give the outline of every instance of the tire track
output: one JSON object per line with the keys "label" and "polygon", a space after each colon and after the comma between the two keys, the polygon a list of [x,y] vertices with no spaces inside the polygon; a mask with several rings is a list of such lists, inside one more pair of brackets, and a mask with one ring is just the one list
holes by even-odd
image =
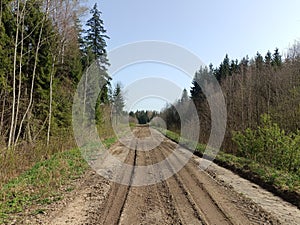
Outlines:
{"label": "tire track", "polygon": [[[181,211],[181,215],[186,224],[190,224],[192,219],[194,219],[193,224],[201,224],[206,225],[210,223],[206,220],[206,219],[204,214],[195,201],[191,195],[188,189],[184,184],[182,180],[174,170],[171,163],[167,159],[166,161],[168,165],[168,169],[172,171],[174,173],[173,177],[169,178],[167,181],[170,185],[172,187],[172,191],[170,192],[175,192],[173,195],[177,194],[176,198],[177,198],[177,206]],[[166,159],[166,155],[162,153],[164,149],[163,147],[159,146],[156,152],[160,154],[160,160],[162,160]],[[183,209],[182,211],[182,206],[181,205],[184,201],[185,207],[192,209],[192,214],[191,212],[187,214]],[[190,218],[193,214],[194,218]],[[178,193],[179,193],[181,194],[179,196]]]}
{"label": "tire track", "polygon": [[[250,202],[245,202],[243,198],[241,201],[236,201],[240,196],[236,195],[232,196],[232,192],[228,192],[223,186],[207,173],[203,171],[199,171],[199,162],[197,163],[192,157],[180,173],[182,177],[190,176],[195,182],[202,191],[202,194],[207,196],[216,207],[234,224],[255,224],[268,223],[268,220],[260,213],[254,208],[249,207]],[[167,146],[166,150],[171,153],[176,145],[175,143],[169,142]],[[231,204],[231,202],[239,202],[238,206]],[[182,163],[179,157],[176,157],[178,163]],[[215,187],[209,190],[205,187]],[[199,180],[205,181],[206,186],[205,184]],[[234,217],[230,216],[234,213]],[[225,196],[224,193],[228,193]]]}
{"label": "tire track", "polygon": [[[121,223],[120,222],[121,216],[124,210],[126,202],[128,198],[129,192],[131,188],[134,174],[134,166],[131,172],[129,185],[127,187],[127,192],[126,190],[125,198],[121,207],[120,214],[119,212],[117,224]],[[137,165],[136,164],[137,156],[137,145],[135,146],[134,155],[133,166]]]}
{"label": "tire track", "polygon": [[[187,150],[183,148],[174,154],[175,143],[156,134],[149,138],[150,132],[148,127],[139,127],[134,130],[135,137],[139,137],[138,142],[131,139],[126,139],[131,146],[127,147],[120,143],[116,144],[110,149],[110,153],[125,163],[134,166],[141,166],[139,169],[118,170],[119,166],[112,160],[104,160],[103,166],[110,165],[108,173],[115,178],[120,179],[121,183],[126,183],[130,185],[123,185],[109,181],[91,171],[84,181],[81,181],[84,185],[71,195],[70,200],[66,200],[67,206],[57,209],[57,204],[51,207],[58,210],[49,218],[32,224],[84,224],[97,225],[101,224],[110,225],[140,225],[157,224],[161,225],[186,224],[241,224],[245,225],[252,224],[276,225],[281,223],[273,219],[272,214],[267,214],[264,210],[250,200],[233,191],[229,186],[215,179],[208,172],[199,170],[197,158],[186,155]],[[139,187],[131,185],[142,183],[140,181],[153,184]],[[163,140],[160,145],[152,149],[154,145],[159,140]],[[149,168],[141,172],[140,168],[151,164]],[[183,162],[185,166],[178,171],[179,167]],[[171,174],[167,172],[173,172],[173,176],[166,178]],[[165,164],[158,163],[166,159]]]}
{"label": "tire track", "polygon": [[[148,185],[139,187],[131,187],[128,197],[125,204],[125,208],[121,216],[120,224],[182,224],[179,218],[172,198],[164,180],[162,183],[157,183],[152,185]],[[149,144],[148,142],[144,142],[143,138],[148,134],[144,132],[139,135],[140,141],[138,142],[137,155],[137,161],[136,165],[141,166],[152,165],[155,163],[148,150]],[[135,179],[143,179],[147,183],[151,183],[155,180],[162,180],[158,171],[154,171],[153,167],[148,167],[149,169],[144,171],[145,173],[135,175],[140,177],[135,177]],[[144,179],[141,177],[143,175]],[[150,135],[150,131],[148,135]]]}
{"label": "tire track", "polygon": [[[128,152],[124,163],[134,166],[131,171],[122,171],[117,177],[124,177],[122,181],[129,181],[129,185],[123,185],[111,182],[111,187],[109,193],[101,206],[97,207],[98,213],[97,217],[87,224],[131,225],[140,224],[200,224],[207,225],[212,224],[221,225],[244,224],[242,225],[255,224],[268,224],[258,216],[259,212],[254,212],[250,209],[238,208],[241,204],[239,199],[223,186],[219,184],[205,172],[199,171],[198,164],[195,160],[191,159],[187,162],[186,150],[182,148],[173,155],[176,144],[165,138],[160,145],[151,150],[146,150],[154,144],[148,138],[150,132],[148,127],[139,127],[134,130],[135,136],[139,138],[137,142],[133,143],[135,147]],[[140,179],[146,184],[148,182],[159,181],[154,184],[140,187],[133,186],[131,185]],[[153,165],[142,173],[138,170],[133,169],[136,166]],[[165,172],[170,170],[174,175],[166,179]],[[177,172],[176,165],[183,163],[186,165]],[[124,146],[118,150],[124,153],[129,149]],[[165,165],[156,163],[165,160]]]}
{"label": "tire track", "polygon": [[[250,224],[244,216],[235,213],[235,218],[229,215],[233,212],[231,212],[230,212],[220,205],[220,198],[218,202],[214,198],[210,193],[201,181],[200,182],[199,176],[195,176],[195,170],[199,174],[202,172],[196,167],[192,167],[191,160],[176,174],[180,182],[186,184],[190,184],[186,188],[191,197],[196,203],[199,207],[202,216],[204,217],[207,224],[244,224],[242,225]],[[166,150],[170,153],[172,153],[175,146],[171,146],[167,143],[164,147],[161,152],[165,158],[167,154],[164,154],[164,150]],[[172,162],[181,164],[185,162],[179,158],[178,154],[174,154],[176,161]],[[227,207],[232,211],[233,209],[227,205]]]}
{"label": "tire track", "polygon": [[[153,170],[152,172],[154,176],[156,176],[155,180],[159,180],[162,182],[155,184],[157,194],[160,200],[160,201],[164,207],[164,211],[167,216],[165,220],[166,224],[182,224],[182,219],[179,214],[176,208],[175,201],[174,203],[174,198],[171,193],[168,185],[164,178],[163,174],[162,174],[161,170],[155,171]],[[158,162],[158,160],[155,155],[156,154],[151,154],[150,155],[148,151],[146,153],[146,157],[148,160],[150,164],[146,164],[149,165],[153,165]]]}
{"label": "tire track", "polygon": [[[131,185],[124,185],[113,182],[111,182],[111,187],[107,198],[101,205],[98,212],[99,212],[98,216],[89,222],[92,224],[104,224],[102,225],[111,224],[109,225],[119,224],[121,215],[124,210],[125,203],[129,193]],[[124,162],[125,163],[131,165],[135,165],[136,161],[137,145],[136,143],[134,150],[130,150]],[[129,179],[129,183],[132,183],[132,178],[134,174],[134,168],[133,168],[128,178],[128,171],[123,171],[119,176],[123,178],[123,182]]]}

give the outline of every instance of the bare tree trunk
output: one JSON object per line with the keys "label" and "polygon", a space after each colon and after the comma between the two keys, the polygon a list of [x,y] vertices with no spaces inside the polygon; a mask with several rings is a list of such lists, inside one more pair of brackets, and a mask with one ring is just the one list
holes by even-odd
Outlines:
{"label": "bare tree trunk", "polygon": [[85,80],[84,91],[83,106],[84,107],[83,110],[83,117],[85,115],[86,111],[86,101],[87,95],[86,97],[87,93],[86,94],[87,90],[87,77],[89,68],[88,67],[85,73]]}
{"label": "bare tree trunk", "polygon": [[49,107],[48,122],[47,139],[47,146],[49,146],[50,138],[51,127],[52,111],[53,92],[53,79],[55,71],[55,62],[56,58],[57,57],[53,56],[52,69],[51,68],[50,81],[50,92]]}
{"label": "bare tree trunk", "polygon": [[34,143],[37,139],[39,135],[44,128],[48,120],[48,116],[47,116],[42,125],[38,132],[37,132],[33,138],[33,141]]}
{"label": "bare tree trunk", "polygon": [[32,140],[31,128],[30,124],[31,118],[31,108],[30,108],[28,113],[27,114],[27,121],[28,121],[26,125],[27,135],[29,142],[30,143],[34,142]]}
{"label": "bare tree trunk", "polygon": [[[35,53],[35,60],[33,70],[31,86],[29,103],[28,104],[27,108],[24,114],[19,126],[19,130],[17,135],[16,142],[17,142],[20,136],[23,124],[26,117],[28,113],[31,109],[33,100],[34,84],[35,83],[36,71],[38,60],[38,55],[41,43],[44,22],[46,18],[46,16],[44,16],[41,25],[39,36]],[[29,122],[31,116],[30,115],[28,122],[29,124],[30,120]]]}
{"label": "bare tree trunk", "polygon": [[18,122],[20,104],[20,100],[22,89],[22,61],[23,57],[24,41],[24,23],[25,13],[26,1],[25,1],[20,17],[21,21],[22,19],[21,36],[21,46],[19,64],[19,78],[18,91],[18,95],[16,105],[16,109],[14,126],[13,133],[13,139],[14,141]]}
{"label": "bare tree trunk", "polygon": [[244,128],[244,122],[245,124],[244,117],[244,98],[245,100],[244,95],[244,76],[246,76],[246,73],[248,72],[244,73],[241,77],[241,117],[242,131]]}
{"label": "bare tree trunk", "polygon": [[13,69],[13,96],[12,103],[11,120],[9,136],[8,143],[8,148],[10,148],[14,144],[13,135],[14,137],[13,130],[14,132],[15,113],[16,95],[16,80],[17,54],[19,30],[19,26],[20,10],[20,4],[18,0],[17,3],[17,7],[16,12],[17,16],[16,21],[16,32],[14,50]]}
{"label": "bare tree trunk", "polygon": [[61,63],[64,64],[65,50],[65,42],[63,39],[61,49],[62,49],[61,52]]}

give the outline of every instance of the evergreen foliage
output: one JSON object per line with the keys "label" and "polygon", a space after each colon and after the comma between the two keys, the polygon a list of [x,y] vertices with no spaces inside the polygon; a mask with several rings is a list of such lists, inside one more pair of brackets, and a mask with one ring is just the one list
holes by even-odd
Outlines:
{"label": "evergreen foliage", "polygon": [[[200,123],[200,132],[199,143],[207,143],[210,136],[211,124],[211,114],[209,105],[202,89],[209,85],[210,78],[214,76],[219,82],[225,98],[227,109],[227,127],[222,147],[225,152],[242,156],[287,172],[299,173],[299,157],[300,151],[299,147],[300,107],[300,78],[299,74],[300,62],[298,43],[288,53],[289,57],[283,60],[277,47],[273,54],[269,51],[263,57],[258,51],[255,57],[251,59],[247,56],[239,60],[231,60],[227,54],[219,67],[213,67],[212,63],[208,67],[202,67],[195,73],[190,90],[191,97],[189,101],[194,104],[197,110]],[[180,132],[182,120],[193,123],[193,118],[189,113],[189,104],[182,105],[182,99],[181,99],[166,107],[160,115],[166,123],[168,129],[176,132]],[[179,118],[179,112],[183,115]],[[271,122],[271,116],[275,123]]]}
{"label": "evergreen foliage", "polygon": [[121,88],[121,84],[119,83],[117,83],[116,87],[113,94],[113,105],[115,110],[118,115],[124,114],[123,113],[123,109],[125,105],[125,103]]}
{"label": "evergreen foliage", "polygon": [[[109,64],[107,57],[106,47],[107,47],[106,39],[110,39],[106,34],[107,31],[105,30],[103,21],[101,18],[101,12],[97,9],[97,2],[90,11],[91,17],[87,22],[86,25],[89,28],[83,32],[85,33],[84,42],[80,37],[79,40],[80,45],[83,49],[83,55],[84,53],[83,61],[84,69],[87,69],[90,65],[96,61],[99,65],[99,66],[102,71],[99,75],[101,76],[101,91],[99,95],[99,101],[98,105],[102,103],[107,104],[109,103],[109,97],[108,93],[111,83],[110,84],[111,78],[107,72],[107,67]],[[81,30],[80,29],[77,25],[77,29]]]}
{"label": "evergreen foliage", "polygon": [[100,60],[101,64],[106,65],[108,65],[108,61],[106,57],[106,49],[107,45],[105,39],[109,39],[109,38],[106,34],[107,31],[105,30],[103,21],[101,18],[101,13],[98,9],[97,7],[97,3],[95,3],[95,4],[89,13],[93,16],[87,21],[86,25],[88,28],[86,31],[85,41],[86,43],[86,51],[91,51],[93,58],[92,60]]}
{"label": "evergreen foliage", "polygon": [[[73,95],[84,70],[95,60],[101,69],[99,84],[102,87],[97,107],[102,103],[109,104],[110,100],[108,94],[111,79],[106,71],[109,65],[106,54],[106,41],[107,37],[101,17],[101,13],[97,8],[96,3],[91,12],[91,17],[87,23],[88,31],[83,31],[77,12],[81,11],[78,1],[70,2],[60,1],[60,9],[56,4],[59,2],[29,0],[25,1],[14,1],[2,0],[1,4],[0,27],[0,103],[1,107],[0,118],[0,133],[2,145],[14,146],[20,141],[29,142],[33,144],[37,141],[44,141],[47,134],[53,137],[64,134],[68,134],[71,127],[71,122]],[[70,10],[72,6],[74,11]]]}

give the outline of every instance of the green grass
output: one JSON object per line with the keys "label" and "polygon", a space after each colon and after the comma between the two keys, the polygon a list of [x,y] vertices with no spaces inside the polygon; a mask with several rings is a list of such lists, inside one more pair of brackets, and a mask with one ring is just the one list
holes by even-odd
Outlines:
{"label": "green grass", "polygon": [[[33,167],[7,183],[0,189],[0,224],[4,224],[9,222],[14,214],[22,212],[27,208],[33,205],[40,205],[41,209],[34,210],[33,214],[41,213],[45,210],[41,206],[63,199],[63,191],[62,186],[67,186],[66,192],[73,191],[74,187],[69,187],[72,181],[78,178],[85,173],[85,172],[89,167],[87,163],[83,158],[80,150],[77,148],[70,150],[54,154],[50,159],[36,163]],[[103,141],[103,144],[108,148],[117,141],[115,137],[113,138],[109,138]]]}
{"label": "green grass", "polygon": [[180,137],[181,136],[176,133],[168,130],[167,130],[165,134],[165,136],[172,140],[176,142],[179,142]]}
{"label": "green grass", "polygon": [[255,176],[259,178],[267,184],[272,185],[283,191],[294,191],[300,193],[300,179],[299,175],[294,173],[290,173],[273,168],[242,157],[238,157],[233,155],[222,152],[219,152],[216,158],[219,162],[228,164],[228,165],[233,167],[238,170],[246,172],[251,172]]}
{"label": "green grass", "polygon": [[132,128],[136,127],[136,123],[131,122],[130,121],[129,126]]}
{"label": "green grass", "polygon": [[65,151],[67,149],[71,149],[76,146],[74,140],[71,136],[67,134],[62,132],[56,137],[51,137],[51,143],[48,147],[45,142],[41,141],[35,141],[34,145],[26,142],[21,142],[13,148],[7,149],[4,145],[0,146],[0,189],[7,183],[32,167],[38,162],[47,159],[56,153]]}
{"label": "green grass", "polygon": [[107,147],[105,148],[110,148],[117,140],[117,138],[116,137],[113,137],[109,138],[103,141],[103,144]]}
{"label": "green grass", "polygon": [[21,212],[27,207],[33,204],[49,204],[54,201],[61,199],[60,187],[63,185],[69,184],[71,180],[74,180],[84,173],[88,167],[87,163],[81,156],[79,149],[72,149],[72,150],[54,154],[50,159],[37,163],[30,169],[8,183],[4,185],[0,192],[0,224],[7,222],[6,219],[10,219],[8,215]]}

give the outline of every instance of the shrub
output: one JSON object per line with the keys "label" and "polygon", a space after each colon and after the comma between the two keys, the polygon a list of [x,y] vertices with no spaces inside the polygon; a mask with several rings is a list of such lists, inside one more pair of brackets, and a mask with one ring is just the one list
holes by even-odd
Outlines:
{"label": "shrub", "polygon": [[273,167],[282,170],[298,173],[300,172],[300,131],[293,133],[286,134],[284,130],[280,129],[279,125],[272,122],[270,116],[266,114],[261,116],[261,125],[257,127],[257,130],[253,130],[248,128],[242,132],[233,132],[233,141],[237,144],[238,148],[238,155],[244,157],[251,159],[256,161]]}

